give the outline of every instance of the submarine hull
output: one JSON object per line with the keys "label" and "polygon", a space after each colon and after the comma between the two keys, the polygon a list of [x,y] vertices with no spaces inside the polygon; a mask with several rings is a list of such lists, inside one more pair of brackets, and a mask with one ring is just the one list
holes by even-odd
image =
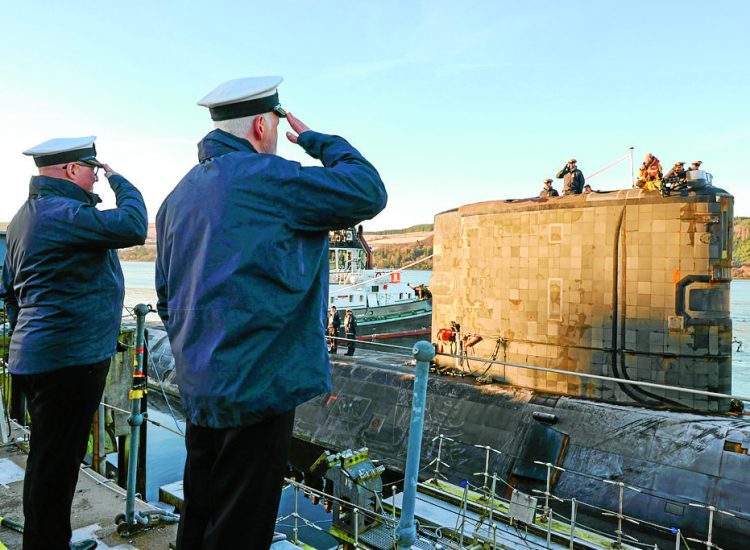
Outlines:
{"label": "submarine hull", "polygon": [[[739,416],[673,412],[545,394],[502,384],[479,385],[472,379],[430,375],[419,476],[424,479],[435,477],[435,466],[427,466],[437,457],[441,433],[443,438],[440,460],[448,465],[438,472],[453,482],[468,480],[479,487],[484,483],[485,461],[486,451],[476,445],[488,446],[503,454],[491,452],[487,474],[497,473],[506,487],[513,486],[525,492],[544,489],[547,468],[533,462],[554,463],[567,471],[554,475],[552,493],[560,498],[580,500],[579,514],[603,528],[600,512],[590,506],[616,511],[620,488],[602,481],[622,482],[641,491],[624,490],[623,514],[665,527],[663,531],[644,524],[625,528],[641,540],[675,540],[665,529],[676,528],[690,535],[705,538],[708,525],[707,510],[688,505],[696,502],[735,512],[739,517],[714,516],[714,540],[723,548],[738,548],[738,542],[750,536],[750,523],[741,515],[750,513],[750,456],[746,453],[750,438],[750,422]],[[297,438],[333,450],[368,447],[371,455],[392,470],[404,471],[413,386],[413,362],[386,354],[367,352],[355,362],[337,358],[332,362],[333,393],[321,396],[297,408],[294,433]],[[555,505],[561,514],[569,514],[570,502]]]}

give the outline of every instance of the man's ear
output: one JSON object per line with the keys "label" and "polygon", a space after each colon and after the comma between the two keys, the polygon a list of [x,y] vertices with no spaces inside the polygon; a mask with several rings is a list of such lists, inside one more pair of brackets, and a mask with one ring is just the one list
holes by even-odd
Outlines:
{"label": "man's ear", "polygon": [[260,141],[265,133],[265,122],[263,116],[256,116],[253,121],[252,126],[253,137]]}

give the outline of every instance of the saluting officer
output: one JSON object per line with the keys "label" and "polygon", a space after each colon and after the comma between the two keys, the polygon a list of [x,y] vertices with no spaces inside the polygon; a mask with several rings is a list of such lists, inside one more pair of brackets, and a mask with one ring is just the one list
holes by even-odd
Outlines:
{"label": "saluting officer", "polygon": [[[192,168],[164,201],[157,216],[158,252],[156,267],[158,310],[169,333],[187,422],[184,486],[185,500],[176,542],[179,550],[240,548],[267,549],[271,544],[291,438],[295,406],[330,390],[329,360],[324,343],[323,311],[328,301],[328,231],[351,227],[378,214],[386,206],[386,190],[375,168],[343,138],[313,131],[280,106],[277,90],[281,77],[240,78],[220,85],[198,103],[208,108],[215,127],[199,144],[199,164]],[[276,155],[278,124],[285,117],[291,128],[286,137],[323,164],[307,168]]]}
{"label": "saluting officer", "polygon": [[577,162],[575,158],[570,158],[564,168],[558,172],[556,176],[557,179],[563,179],[562,195],[580,194],[582,191],[585,183],[585,179],[581,171],[577,167]]}
{"label": "saluting officer", "polygon": [[[7,230],[7,251],[0,289],[0,298],[5,301],[13,330],[8,358],[13,379],[26,395],[31,421],[31,439],[24,484],[24,523],[23,546],[25,550],[68,548],[71,536],[70,513],[80,464],[85,454],[93,415],[101,399],[111,358],[115,354],[122,313],[125,284],[116,250],[145,243],[148,217],[141,193],[126,179],[96,159],[95,136],[79,138],[55,138],[23,152],[33,157],[40,174],[31,178],[28,199],[14,217]],[[95,207],[101,200],[93,191],[101,168],[116,196],[117,208],[101,211]],[[82,549],[96,548],[96,542],[90,540],[71,544],[69,548]]]}

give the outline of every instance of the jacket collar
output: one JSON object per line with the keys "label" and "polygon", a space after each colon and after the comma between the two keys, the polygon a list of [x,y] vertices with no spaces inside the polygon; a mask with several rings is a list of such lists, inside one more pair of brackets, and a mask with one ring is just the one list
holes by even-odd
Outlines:
{"label": "jacket collar", "polygon": [[219,129],[215,129],[208,134],[198,143],[199,161],[202,162],[208,159],[238,151],[258,153],[249,141],[235,136]]}
{"label": "jacket collar", "polygon": [[101,202],[101,198],[97,194],[88,192],[69,180],[62,179],[45,176],[32,176],[29,187],[29,198],[34,198],[48,196],[58,196],[73,199],[93,206]]}

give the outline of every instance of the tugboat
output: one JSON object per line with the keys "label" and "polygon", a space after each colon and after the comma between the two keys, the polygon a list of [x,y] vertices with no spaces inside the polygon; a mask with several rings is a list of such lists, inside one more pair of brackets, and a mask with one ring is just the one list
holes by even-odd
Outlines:
{"label": "tugboat", "polygon": [[329,306],[335,306],[340,312],[350,308],[358,321],[358,339],[372,340],[424,335],[430,335],[432,311],[432,303],[430,291],[424,286],[411,286],[402,279],[401,271],[373,270],[372,252],[363,235],[362,226],[329,232],[329,257],[330,273]]}

